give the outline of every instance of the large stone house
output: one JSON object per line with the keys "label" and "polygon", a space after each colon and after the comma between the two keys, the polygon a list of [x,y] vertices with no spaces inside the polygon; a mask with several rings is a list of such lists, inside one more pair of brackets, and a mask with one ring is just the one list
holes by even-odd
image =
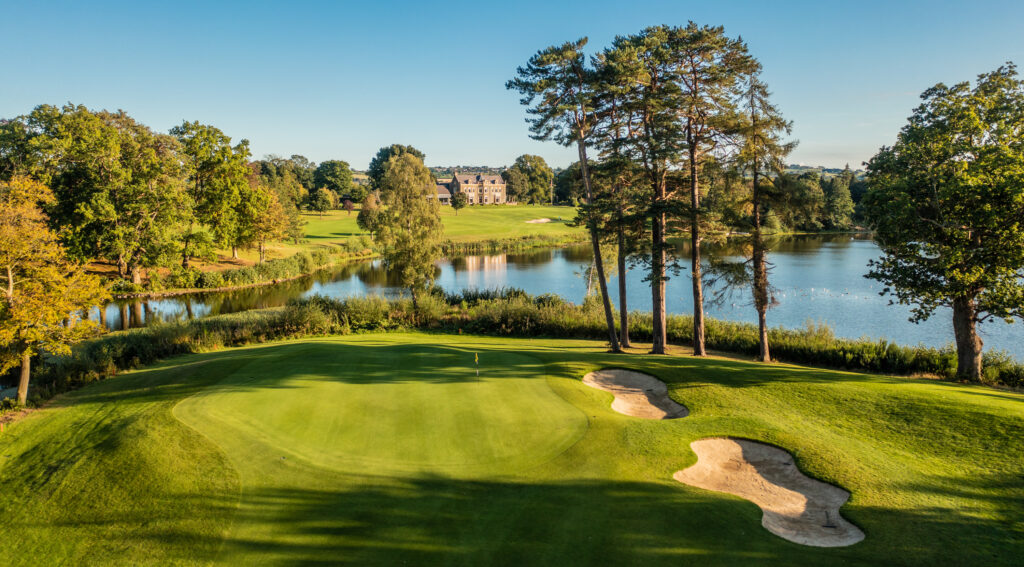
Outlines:
{"label": "large stone house", "polygon": [[446,183],[438,183],[437,188],[438,197],[441,204],[450,204],[451,197],[459,193],[464,193],[467,197],[467,203],[471,205],[476,204],[503,204],[507,203],[506,185],[504,179],[499,175],[463,174],[456,171],[450,181]]}

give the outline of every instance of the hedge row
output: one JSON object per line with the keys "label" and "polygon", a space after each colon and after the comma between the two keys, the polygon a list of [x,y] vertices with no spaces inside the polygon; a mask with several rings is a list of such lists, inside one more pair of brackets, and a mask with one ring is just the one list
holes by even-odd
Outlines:
{"label": "hedge row", "polygon": [[[595,296],[578,306],[553,295],[531,296],[518,289],[506,290],[451,294],[435,291],[420,298],[416,309],[408,299],[388,300],[376,296],[342,299],[333,299],[319,296],[293,301],[285,308],[251,311],[173,323],[161,323],[145,328],[113,333],[78,345],[68,357],[52,359],[39,366],[33,378],[32,399],[38,401],[127,369],[149,364],[170,356],[294,337],[412,329],[434,329],[494,335],[605,339],[606,335],[600,303]],[[953,349],[903,346],[884,341],[839,339],[824,325],[809,325],[801,329],[771,329],[770,336],[773,356],[781,361],[891,374],[931,374],[952,379],[957,362]],[[707,319],[706,338],[708,348],[754,356],[758,350],[756,325]],[[1003,352],[985,354],[985,382],[993,384],[1024,388],[1024,366]],[[684,315],[670,315],[667,321],[668,336],[671,343],[686,344],[691,340],[692,318]],[[630,315],[631,337],[639,341],[651,340],[651,314],[635,312]]]}

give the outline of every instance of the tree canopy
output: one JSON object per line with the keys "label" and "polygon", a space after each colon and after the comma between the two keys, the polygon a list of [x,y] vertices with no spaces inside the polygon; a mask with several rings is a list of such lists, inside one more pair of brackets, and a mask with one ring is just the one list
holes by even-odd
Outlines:
{"label": "tree canopy", "polygon": [[958,354],[958,376],[976,381],[982,377],[981,342],[975,326],[993,317],[1007,319],[1024,317],[1024,85],[1011,63],[992,72],[980,75],[973,88],[967,81],[950,86],[940,83],[922,93],[922,104],[916,108],[892,147],[883,147],[868,163],[869,190],[864,200],[865,212],[885,256],[872,264],[868,277],[881,281],[899,303],[912,305],[914,322],[929,318],[939,307],[951,307]]}
{"label": "tree canopy", "polygon": [[420,159],[409,151],[390,158],[386,165],[381,183],[382,193],[382,207],[377,213],[378,217],[374,227],[374,236],[384,249],[382,255],[390,273],[395,274],[402,286],[410,290],[415,306],[419,294],[435,279],[435,263],[440,253],[440,240],[443,230],[438,199],[430,198],[435,192],[435,183],[433,177]]}
{"label": "tree canopy", "polygon": [[0,183],[0,373],[20,364],[21,377],[18,389],[18,401],[24,405],[28,394],[31,358],[42,352],[58,355],[67,354],[72,343],[93,333],[95,329],[91,321],[81,319],[80,310],[106,300],[109,296],[96,277],[85,274],[79,266],[69,260],[55,233],[48,228],[46,217],[39,205],[53,204],[55,198],[47,187],[26,177],[15,176],[9,181]]}
{"label": "tree canopy", "polygon": [[371,190],[384,191],[383,182],[385,170],[391,158],[406,154],[410,154],[422,161],[425,161],[425,154],[417,149],[410,145],[394,144],[380,148],[376,154],[371,160],[368,167],[367,174]]}

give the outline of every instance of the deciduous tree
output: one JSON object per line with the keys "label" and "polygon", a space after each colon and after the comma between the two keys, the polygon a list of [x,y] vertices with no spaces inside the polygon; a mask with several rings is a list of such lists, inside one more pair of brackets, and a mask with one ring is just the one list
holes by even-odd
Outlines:
{"label": "deciduous tree", "polygon": [[410,290],[414,308],[417,307],[418,296],[435,278],[435,263],[440,254],[440,239],[443,229],[440,213],[440,204],[436,198],[428,198],[434,193],[436,185],[433,177],[421,160],[412,153],[406,152],[391,158],[386,165],[381,183],[383,198],[373,236],[383,249],[382,255],[389,272],[396,274],[402,286]]}
{"label": "deciduous tree", "polygon": [[422,161],[425,160],[425,154],[417,149],[410,145],[394,144],[380,148],[374,157],[370,161],[367,173],[371,191],[377,191],[383,196],[382,184],[386,166],[389,162],[391,158],[408,153],[418,158]]}
{"label": "deciduous tree", "polygon": [[182,238],[182,266],[187,268],[194,251],[193,245],[199,234],[196,224],[202,224],[210,230],[215,243],[229,245],[236,221],[235,208],[246,183],[249,171],[247,166],[250,155],[247,139],[232,147],[231,138],[215,127],[194,122],[185,122],[171,129],[171,134],[177,137],[181,144],[181,155],[186,166],[188,175],[188,202],[184,204],[191,209],[189,225]]}
{"label": "deciduous tree", "polygon": [[348,162],[337,160],[327,160],[319,164],[314,171],[313,180],[315,187],[325,187],[329,189],[339,196],[349,196],[352,189],[352,174]]}
{"label": "deciduous tree", "polygon": [[39,205],[52,205],[54,198],[48,188],[26,177],[14,176],[9,182],[0,182],[0,373],[20,364],[21,372],[18,390],[18,402],[25,404],[28,394],[31,358],[41,352],[57,355],[68,354],[72,343],[95,332],[96,328],[91,321],[81,320],[79,315],[84,308],[101,303],[110,297],[95,276],[86,275],[79,266],[72,263],[55,235],[47,226],[47,220]]}
{"label": "deciduous tree", "polygon": [[451,196],[451,205],[456,215],[458,215],[458,211],[463,208],[467,206],[468,202],[468,198],[466,194],[461,192],[458,192]]}
{"label": "deciduous tree", "polygon": [[872,263],[868,277],[882,282],[899,303],[913,305],[913,322],[927,319],[940,307],[951,307],[958,358],[957,376],[974,381],[982,379],[982,342],[976,326],[992,318],[1024,318],[1024,83],[1018,77],[1015,66],[1011,63],[979,76],[976,84],[937,85],[923,92],[921,105],[916,108],[892,147],[884,147],[868,162],[869,190],[864,200],[866,214],[884,257]]}

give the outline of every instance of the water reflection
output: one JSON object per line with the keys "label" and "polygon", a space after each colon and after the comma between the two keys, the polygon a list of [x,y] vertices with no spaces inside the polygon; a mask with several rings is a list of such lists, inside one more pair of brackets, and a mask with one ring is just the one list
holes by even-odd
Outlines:
{"label": "water reflection", "polygon": [[[770,246],[771,277],[780,304],[769,313],[770,324],[796,328],[811,320],[829,323],[839,336],[880,338],[887,337],[901,344],[949,345],[953,340],[949,311],[940,311],[930,320],[917,326],[908,322],[909,310],[906,306],[888,306],[888,299],[879,296],[882,286],[864,277],[868,260],[879,257],[878,247],[866,235],[815,235],[772,239]],[[172,321],[284,305],[289,299],[317,294],[339,297],[373,294],[395,297],[403,294],[396,281],[377,260],[335,267],[310,276],[278,284],[226,292],[115,302],[92,314],[110,329],[137,327],[155,320]],[[541,249],[512,253],[455,257],[437,262],[437,283],[449,291],[477,288],[519,287],[532,294],[554,293],[574,302],[582,301],[587,286],[581,277],[593,258],[587,245],[553,249]],[[688,242],[672,243],[682,271],[667,282],[668,311],[674,313],[690,313],[692,304],[688,269],[690,251]],[[997,322],[981,326],[985,347],[1006,350],[1024,359],[1024,326]],[[747,293],[743,289],[720,304],[708,306],[708,316],[730,320],[757,321]],[[629,309],[650,310],[650,289],[641,266],[627,270]],[[738,239],[710,247],[709,254],[738,259],[748,253],[748,243]]]}

